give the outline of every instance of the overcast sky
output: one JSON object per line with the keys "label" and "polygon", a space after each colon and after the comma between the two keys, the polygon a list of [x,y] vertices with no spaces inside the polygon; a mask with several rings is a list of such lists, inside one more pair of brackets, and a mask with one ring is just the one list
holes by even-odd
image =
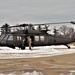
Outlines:
{"label": "overcast sky", "polygon": [[3,23],[7,23],[13,25],[20,23],[41,23],[54,22],[67,21],[71,21],[73,20],[74,22],[75,18],[75,0],[0,0],[0,25],[5,24]]}

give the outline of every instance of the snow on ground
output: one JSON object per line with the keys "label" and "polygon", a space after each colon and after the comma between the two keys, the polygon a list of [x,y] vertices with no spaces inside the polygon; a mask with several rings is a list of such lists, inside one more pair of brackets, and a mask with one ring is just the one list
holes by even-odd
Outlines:
{"label": "snow on ground", "polygon": [[[25,72],[24,74],[24,72],[19,75],[21,75],[45,75],[43,73],[35,71],[31,72]],[[17,75],[19,74],[16,74],[15,72],[13,73],[7,73],[9,74],[0,73],[0,75]]]}
{"label": "snow on ground", "polygon": [[[32,72],[22,72],[20,75],[45,75],[41,72],[34,71]],[[69,72],[67,74],[61,73],[58,75],[74,75],[75,74],[75,70],[69,70]],[[5,73],[0,73],[0,75],[19,75],[17,74],[15,73],[17,72],[12,72],[14,73],[10,73],[4,74]]]}
{"label": "snow on ground", "polygon": [[[15,49],[14,49],[7,47],[0,47],[0,59],[2,59],[5,58],[3,59],[10,58],[29,58],[42,57],[53,56],[66,54],[75,53],[75,48],[73,45],[71,49],[69,49],[65,46],[44,46],[42,47],[34,47],[33,50],[29,50],[27,46],[26,50],[22,50],[17,48]],[[22,72],[21,75],[45,75],[41,72],[34,71],[32,72]],[[8,74],[2,73],[0,73],[0,75],[19,75],[15,72],[10,72],[12,73],[6,73]],[[75,72],[75,70],[72,70],[67,74],[66,75],[73,75]],[[60,73],[60,75],[65,75],[64,73]]]}
{"label": "snow on ground", "polygon": [[29,50],[27,46],[26,50],[22,50],[17,48],[15,49],[14,49],[7,47],[0,47],[0,59],[5,58],[28,58],[39,57],[43,57],[52,56],[66,54],[75,53],[75,48],[73,45],[71,49],[69,49],[65,46],[44,46],[42,47],[34,47],[33,50]]}

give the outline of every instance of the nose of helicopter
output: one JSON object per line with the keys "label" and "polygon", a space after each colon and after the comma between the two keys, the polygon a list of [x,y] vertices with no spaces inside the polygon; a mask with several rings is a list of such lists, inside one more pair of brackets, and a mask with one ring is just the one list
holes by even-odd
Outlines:
{"label": "nose of helicopter", "polygon": [[0,47],[4,45],[3,44],[2,45],[0,41]]}
{"label": "nose of helicopter", "polygon": [[0,40],[0,46],[4,46],[3,45]]}
{"label": "nose of helicopter", "polygon": [[2,46],[1,41],[1,37],[0,40],[0,46]]}
{"label": "nose of helicopter", "polygon": [[0,40],[0,46],[5,46],[5,41]]}

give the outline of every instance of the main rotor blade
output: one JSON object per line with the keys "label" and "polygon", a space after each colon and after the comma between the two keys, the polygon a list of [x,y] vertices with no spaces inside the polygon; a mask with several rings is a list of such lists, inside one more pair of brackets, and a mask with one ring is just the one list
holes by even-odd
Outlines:
{"label": "main rotor blade", "polygon": [[24,27],[29,25],[27,24],[22,24],[14,26],[9,26],[9,28],[16,27]]}
{"label": "main rotor blade", "polygon": [[38,24],[32,24],[35,25],[47,25],[58,24],[67,24],[68,23],[75,24],[75,22],[73,21],[69,22],[62,22],[50,23]]}
{"label": "main rotor blade", "polygon": [[[8,28],[21,27],[29,26],[36,25],[46,25],[59,24],[67,24],[68,23],[75,24],[75,21],[70,21],[72,22],[59,22],[53,23],[49,23],[37,24],[22,24],[18,25],[10,26]],[[0,28],[2,28],[1,26]]]}

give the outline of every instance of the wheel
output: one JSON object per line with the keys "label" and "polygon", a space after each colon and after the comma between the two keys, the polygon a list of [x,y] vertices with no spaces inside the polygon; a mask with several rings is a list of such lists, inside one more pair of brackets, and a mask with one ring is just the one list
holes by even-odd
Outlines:
{"label": "wheel", "polygon": [[15,49],[15,46],[10,47],[14,49]]}
{"label": "wheel", "polygon": [[68,49],[72,48],[71,47],[67,45],[64,46],[67,46]]}
{"label": "wheel", "polygon": [[21,46],[21,49],[24,50],[25,50],[25,46]]}
{"label": "wheel", "polygon": [[68,49],[70,49],[70,46],[68,46]]}

